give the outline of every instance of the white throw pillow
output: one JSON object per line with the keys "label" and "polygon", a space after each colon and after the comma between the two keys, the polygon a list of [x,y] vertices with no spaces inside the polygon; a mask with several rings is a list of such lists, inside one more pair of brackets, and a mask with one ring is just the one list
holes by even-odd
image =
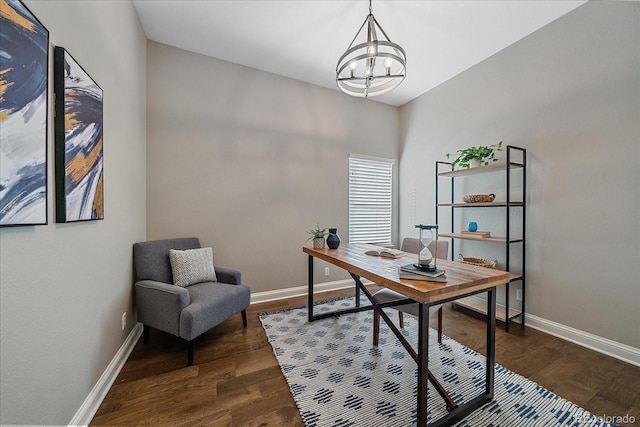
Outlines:
{"label": "white throw pillow", "polygon": [[174,284],[181,287],[186,287],[193,284],[204,282],[218,281],[217,280],[213,263],[212,247],[187,250],[180,250],[170,249],[169,253],[173,276]]}

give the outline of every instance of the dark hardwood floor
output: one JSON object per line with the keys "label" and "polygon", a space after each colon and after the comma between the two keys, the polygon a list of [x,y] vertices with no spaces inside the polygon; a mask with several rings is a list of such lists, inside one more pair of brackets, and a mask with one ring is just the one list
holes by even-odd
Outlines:
{"label": "dark hardwood floor", "polygon": [[[306,296],[285,300],[252,305],[248,310],[248,328],[243,330],[240,315],[235,316],[197,339],[194,366],[187,366],[186,343],[171,335],[152,330],[149,344],[145,346],[140,339],[92,421],[92,426],[132,426],[136,425],[177,426],[304,426],[259,320],[256,314],[306,305]],[[599,416],[632,416],[640,426],[640,368],[535,330],[513,325],[508,334],[501,328],[496,329],[496,362],[524,376]],[[483,354],[485,342],[483,321],[445,307],[443,329],[445,334]],[[348,294],[353,291],[335,291],[316,296],[316,300],[329,299]]]}

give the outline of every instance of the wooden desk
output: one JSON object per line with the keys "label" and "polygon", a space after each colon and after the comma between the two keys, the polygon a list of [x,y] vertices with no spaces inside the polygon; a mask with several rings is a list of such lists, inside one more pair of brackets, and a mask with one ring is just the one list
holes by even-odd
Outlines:
{"label": "wooden desk", "polygon": [[[416,262],[416,255],[410,254],[396,260],[363,254],[372,246],[364,244],[343,244],[337,249],[324,249],[320,250],[304,247],[302,251],[308,255],[308,314],[309,322],[338,315],[370,310],[377,311],[416,362],[418,366],[417,417],[419,426],[427,426],[427,381],[430,380],[447,404],[449,413],[440,419],[431,422],[429,426],[439,426],[450,425],[464,418],[475,410],[493,399],[495,354],[495,318],[496,298],[495,287],[509,282],[509,273],[450,261],[438,260],[438,267],[446,271],[447,283],[407,280],[399,280],[398,267],[405,264]],[[429,306],[453,300],[482,292],[487,292],[487,316],[486,385],[484,393],[459,406],[455,403],[428,370],[428,338]],[[313,267],[314,257],[342,268],[350,273],[355,282],[356,294],[356,308],[318,315],[314,315]],[[417,302],[419,306],[418,352],[417,354],[382,309],[408,303]],[[407,299],[380,304],[363,284],[361,278],[367,279],[375,283],[404,295]],[[361,307],[360,302],[360,291],[371,301],[371,306]]]}

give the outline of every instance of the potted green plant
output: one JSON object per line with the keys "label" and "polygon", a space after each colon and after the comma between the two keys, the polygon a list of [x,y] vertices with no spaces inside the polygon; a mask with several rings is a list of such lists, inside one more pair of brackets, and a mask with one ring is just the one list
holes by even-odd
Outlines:
{"label": "potted green plant", "polygon": [[[459,168],[464,168],[475,167],[483,165],[489,165],[489,163],[499,161],[494,154],[498,151],[502,151],[502,140],[499,143],[487,146],[474,146],[457,151],[457,158],[451,163],[452,169]],[[447,153],[445,158],[449,159],[451,155]]]}
{"label": "potted green plant", "polygon": [[328,235],[327,228],[320,229],[319,224],[317,224],[316,228],[306,232],[312,236],[306,241],[313,239],[313,249],[325,249],[325,237]]}

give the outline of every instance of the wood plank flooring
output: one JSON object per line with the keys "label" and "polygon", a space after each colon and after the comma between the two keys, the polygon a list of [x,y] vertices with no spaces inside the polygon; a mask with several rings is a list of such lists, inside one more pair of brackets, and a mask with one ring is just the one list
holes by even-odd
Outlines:
{"label": "wood plank flooring", "polygon": [[[141,337],[90,424],[95,426],[303,426],[299,413],[260,323],[257,314],[306,305],[306,296],[253,305],[248,309],[248,329],[243,329],[239,313],[197,339],[193,366],[187,366],[186,343],[171,335],[151,329],[150,344],[144,345]],[[599,416],[633,416],[640,426],[640,368],[535,330],[514,324],[506,334],[502,328],[496,329],[496,362],[526,377]],[[479,352],[484,353],[485,327],[482,321],[445,307],[443,329],[445,334]],[[353,293],[348,290],[330,292],[317,296],[316,300],[333,298]]]}

